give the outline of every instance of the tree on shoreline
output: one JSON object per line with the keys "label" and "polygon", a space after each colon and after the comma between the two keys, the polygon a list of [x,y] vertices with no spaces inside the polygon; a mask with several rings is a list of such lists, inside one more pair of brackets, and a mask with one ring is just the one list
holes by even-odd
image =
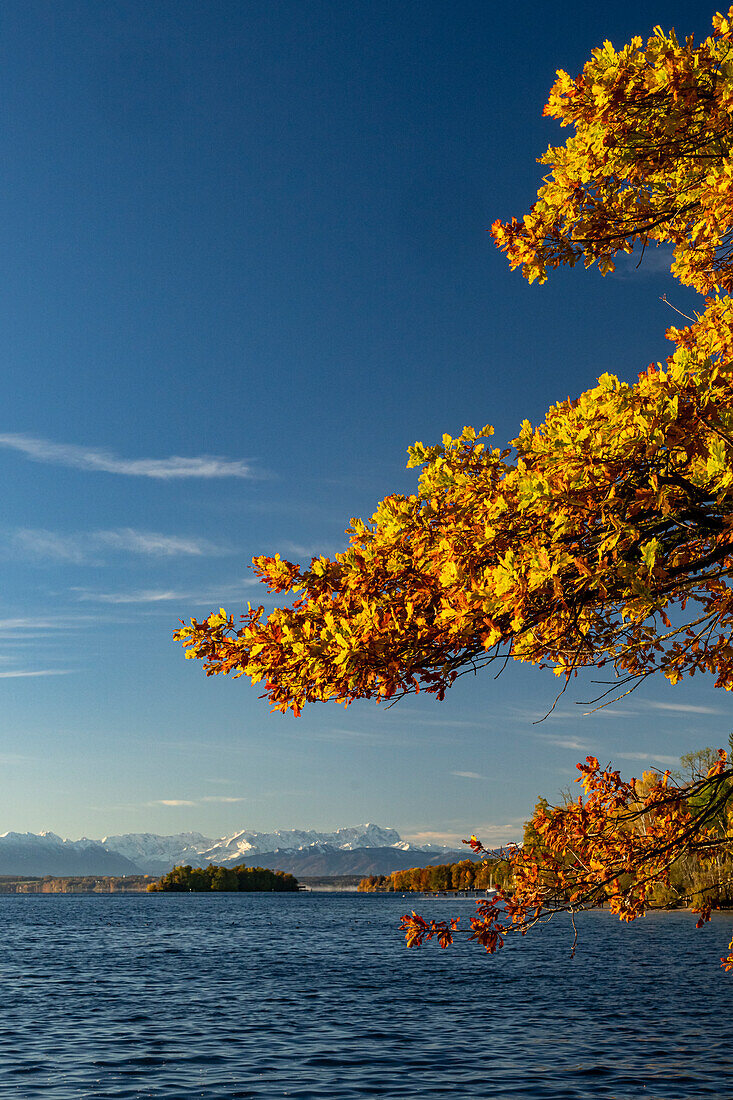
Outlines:
{"label": "tree on shoreline", "polygon": [[[672,684],[698,672],[712,673],[717,687],[733,689],[733,299],[733,12],[713,17],[713,35],[698,46],[657,28],[644,47],[639,37],[618,52],[605,42],[575,79],[560,71],[544,112],[574,130],[564,146],[550,147],[541,161],[551,169],[528,216],[492,227],[496,243],[531,283],[562,264],[597,263],[603,276],[613,270],[614,256],[660,244],[673,245],[672,274],[706,296],[705,308],[688,327],[667,332],[677,347],[665,364],[651,365],[632,386],[607,373],[578,399],[555,404],[537,427],[525,420],[519,436],[502,449],[489,447],[490,425],[445,437],[440,445],[411,447],[409,465],[422,467],[416,495],[387,497],[368,521],[351,520],[349,549],[301,568],[277,556],[254,559],[255,571],[273,593],[292,593],[293,602],[265,617],[261,606],[235,620],[223,610],[177,632],[188,656],[202,660],[207,674],[229,673],[263,683],[274,710],[299,712],[313,701],[393,700],[419,690],[442,697],[459,675],[498,661],[516,660],[553,668],[564,689],[581,668],[604,667],[612,676],[603,706],[660,671]],[[509,930],[522,932],[561,909],[573,911],[604,901],[625,921],[644,914],[652,885],[668,885],[671,866],[690,853],[714,860],[729,843],[732,769],[723,750],[698,779],[679,784],[667,773],[629,782],[591,757],[579,766],[585,795],[566,806],[538,809],[531,823],[542,843],[510,853],[514,889],[479,907],[471,935],[493,952]],[[436,935],[444,946],[451,940],[450,925],[427,923],[415,914],[404,922],[410,945]],[[702,895],[691,899],[706,921],[713,901]],[[733,944],[723,965],[733,969]]]}

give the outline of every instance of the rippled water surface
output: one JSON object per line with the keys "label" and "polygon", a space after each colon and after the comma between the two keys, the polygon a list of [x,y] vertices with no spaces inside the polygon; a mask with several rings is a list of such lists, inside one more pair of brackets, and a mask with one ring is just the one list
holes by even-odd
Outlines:
{"label": "rippled water surface", "polygon": [[[696,933],[690,914],[660,914],[625,928],[605,912],[582,917],[578,953],[570,961],[568,926],[551,926],[510,944],[495,958],[464,942],[449,950],[407,951],[396,926],[411,901],[388,895],[184,895],[8,896],[0,897],[3,935],[0,950],[0,1096],[22,1100],[88,1098],[244,1098],[487,1097],[690,1100],[699,1097],[733,1098],[732,977],[718,967],[730,935],[733,915],[717,915],[707,928]],[[471,914],[472,901],[420,901],[425,915]]]}

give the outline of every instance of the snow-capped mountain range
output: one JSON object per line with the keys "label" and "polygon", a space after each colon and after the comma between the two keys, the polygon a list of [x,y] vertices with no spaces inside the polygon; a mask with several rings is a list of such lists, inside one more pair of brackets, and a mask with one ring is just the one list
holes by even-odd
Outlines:
{"label": "snow-capped mountain range", "polygon": [[415,846],[401,839],[396,830],[369,823],[330,832],[310,830],[278,830],[268,833],[243,830],[223,838],[210,838],[194,831],[167,836],[145,833],[106,836],[100,840],[82,838],[77,841],[66,840],[49,831],[39,834],[8,832],[0,836],[0,875],[88,875],[163,874],[178,864],[234,866],[238,864],[259,865],[304,874],[375,874],[432,862],[449,862],[470,854],[437,845]]}

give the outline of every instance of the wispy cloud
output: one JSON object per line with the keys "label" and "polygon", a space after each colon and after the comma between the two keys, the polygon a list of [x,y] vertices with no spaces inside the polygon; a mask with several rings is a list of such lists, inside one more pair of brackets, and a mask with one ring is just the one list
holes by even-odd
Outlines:
{"label": "wispy cloud", "polygon": [[557,747],[582,752],[588,751],[588,745],[574,738],[566,738],[549,735],[539,734],[538,737],[548,744]]}
{"label": "wispy cloud", "polygon": [[79,536],[69,536],[42,529],[32,529],[24,528],[13,532],[9,539],[10,549],[24,558],[49,559],[70,564],[81,564],[89,559],[89,546],[84,544]]}
{"label": "wispy cloud", "polygon": [[74,564],[87,563],[106,551],[136,554],[157,557],[190,556],[212,556],[228,552],[206,539],[174,535],[128,528],[61,534],[50,530],[33,528],[21,528],[11,533],[9,540],[10,548],[26,557],[54,560]]}
{"label": "wispy cloud", "polygon": [[77,615],[61,615],[57,618],[38,616],[17,617],[0,619],[0,638],[7,644],[11,644],[15,647],[29,644],[30,640],[42,637],[61,640],[66,632],[76,630],[99,623],[99,615],[79,614]]}
{"label": "wispy cloud", "polygon": [[425,830],[413,833],[401,833],[403,839],[417,846],[431,844],[455,846],[460,849],[463,839],[469,839],[466,834],[434,830]]}
{"label": "wispy cloud", "polygon": [[679,757],[675,756],[642,752],[619,752],[614,755],[620,759],[629,760],[646,761],[658,763],[668,766],[678,766],[680,762]]}
{"label": "wispy cloud", "polygon": [[160,590],[152,589],[135,591],[124,593],[96,593],[81,589],[75,588],[71,590],[77,592],[79,601],[91,601],[110,604],[132,604],[165,602],[179,600],[190,601],[190,594],[173,590]]}
{"label": "wispy cloud", "polygon": [[226,804],[241,803],[248,800],[244,797],[224,796],[203,796],[199,801],[203,803],[222,803]]}
{"label": "wispy cloud", "polygon": [[599,707],[592,710],[583,711],[581,716],[584,717],[592,716],[597,719],[626,720],[631,717],[638,717],[640,712],[622,707],[618,709],[614,709],[610,707]]}
{"label": "wispy cloud", "polygon": [[469,729],[487,729],[490,724],[489,720],[474,721],[457,719],[453,720],[447,718],[424,716],[421,711],[405,708],[405,722],[413,726],[428,727],[438,727],[456,729],[464,728]]}
{"label": "wispy cloud", "polygon": [[582,716],[581,710],[560,709],[550,710],[549,706],[542,710],[537,710],[516,708],[514,712],[514,717],[519,720],[525,722],[530,721],[533,725],[548,724],[559,721],[578,721]]}
{"label": "wispy cloud", "polygon": [[664,274],[670,274],[670,268],[674,258],[672,246],[662,245],[643,249],[640,245],[630,254],[619,254],[615,260],[616,269],[614,273],[615,277],[623,279],[642,278]]}
{"label": "wispy cloud", "polygon": [[19,451],[31,460],[83,470],[165,480],[185,478],[220,478],[224,477],[251,478],[256,476],[250,465],[243,460],[232,460],[217,456],[180,457],[176,456],[160,459],[145,458],[133,459],[122,458],[112,452],[83,447],[73,444],[60,444],[19,433],[0,433],[0,446]]}
{"label": "wispy cloud", "polygon": [[175,602],[184,602],[188,605],[209,605],[217,609],[229,600],[239,600],[244,598],[246,589],[255,586],[259,587],[259,582],[254,578],[245,578],[238,583],[218,586],[207,592],[198,592],[161,588],[156,588],[114,592],[101,592],[77,586],[70,589],[80,602],[94,602],[106,604],[151,604]]}
{"label": "wispy cloud", "polygon": [[217,546],[209,540],[182,536],[170,535],[130,528],[93,532],[93,538],[101,545],[116,549],[154,556],[175,556],[179,555],[200,556],[225,553],[224,549]]}
{"label": "wispy cloud", "polygon": [[613,720],[639,716],[639,711],[625,705],[615,708],[610,706],[600,707],[590,710],[579,709],[589,704],[580,702],[575,705],[577,709],[563,709],[557,708],[551,711],[547,709],[542,711],[515,709],[512,716],[514,720],[531,721],[533,725],[543,725],[547,727],[559,721],[579,721],[591,715],[597,720],[609,719]]}
{"label": "wispy cloud", "polygon": [[652,709],[681,713],[700,714],[719,715],[724,712],[720,709],[715,707],[673,703],[647,701],[645,705]]}
{"label": "wispy cloud", "polygon": [[25,678],[62,675],[70,674],[72,670],[66,669],[52,669],[30,670],[6,670],[0,671],[0,679],[19,678]]}
{"label": "wispy cloud", "polygon": [[454,776],[464,778],[471,779],[482,780],[486,779],[486,777],[478,773],[471,771],[451,771],[450,774]]}
{"label": "wispy cloud", "polygon": [[[647,761],[674,766],[680,763],[678,757],[647,752],[628,752],[616,751],[607,749],[610,761],[617,759]],[[571,737],[565,738],[542,734],[537,734],[539,738],[546,743],[556,747],[584,753],[593,752],[599,756],[599,750],[597,746],[593,746]]]}
{"label": "wispy cloud", "polygon": [[0,632],[56,629],[60,628],[58,620],[41,617],[14,617],[10,618],[0,619]]}
{"label": "wispy cloud", "polygon": [[244,797],[222,796],[205,796],[195,799],[157,799],[147,804],[150,805],[159,805],[169,807],[192,807],[206,803],[229,804],[247,801]]}
{"label": "wispy cloud", "polygon": [[[485,846],[490,848],[521,841],[523,832],[524,819],[518,818],[504,823],[485,823],[481,825],[472,826],[467,830],[460,832],[429,830],[418,831],[413,833],[401,832],[402,838],[417,846],[430,844],[447,845],[454,847],[458,850],[463,850],[462,840],[468,839],[468,835],[472,830]],[[466,855],[468,858],[469,852],[466,847]]]}

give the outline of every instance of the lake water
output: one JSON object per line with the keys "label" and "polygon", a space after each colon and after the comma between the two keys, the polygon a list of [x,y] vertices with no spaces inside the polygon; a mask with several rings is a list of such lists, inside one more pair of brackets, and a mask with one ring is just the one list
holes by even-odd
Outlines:
{"label": "lake water", "polygon": [[487,1097],[565,1100],[597,1098],[667,1100],[733,1097],[733,978],[718,966],[733,928],[733,914],[716,915],[706,928],[696,932],[691,914],[657,914],[626,928],[604,911],[586,914],[579,921],[580,940],[575,960],[569,959],[570,927],[557,923],[512,942],[493,958],[466,942],[444,952],[434,945],[408,952],[398,928],[400,915],[414,905],[425,916],[470,915],[475,903],[379,895],[0,895],[0,1096],[14,1100],[153,1097],[173,1100],[293,1097],[302,1100],[380,1097]]}

